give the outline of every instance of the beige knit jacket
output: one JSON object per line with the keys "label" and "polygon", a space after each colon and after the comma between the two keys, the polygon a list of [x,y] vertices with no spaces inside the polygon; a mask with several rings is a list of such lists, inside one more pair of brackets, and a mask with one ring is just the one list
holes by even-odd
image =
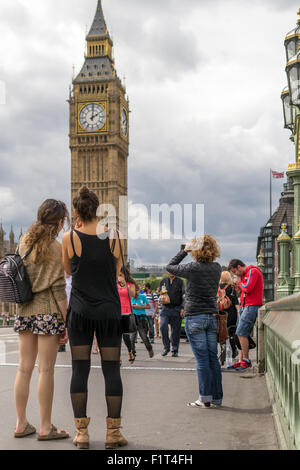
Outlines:
{"label": "beige knit jacket", "polygon": [[[33,252],[23,261],[29,277],[34,296],[32,301],[23,304],[17,305],[17,315],[23,317],[27,317],[44,314],[49,314],[57,317],[58,321],[64,321],[57,303],[66,299],[66,284],[64,274],[64,270],[62,262],[62,251],[61,244],[57,241],[53,241],[50,246],[50,261],[41,265],[33,263]],[[19,253],[22,257],[28,250],[24,242],[24,235],[20,241]]]}

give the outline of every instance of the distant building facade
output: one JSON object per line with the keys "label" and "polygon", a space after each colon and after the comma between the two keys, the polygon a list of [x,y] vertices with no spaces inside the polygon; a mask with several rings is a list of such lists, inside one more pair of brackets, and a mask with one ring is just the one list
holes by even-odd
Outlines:
{"label": "distant building facade", "polygon": [[[12,226],[9,235],[9,240],[5,239],[6,234],[1,223],[0,228],[0,261],[6,254],[15,253],[18,243],[15,242],[15,236]],[[9,315],[14,316],[16,311],[16,306],[13,304],[11,304],[0,302],[0,315],[1,315],[5,312],[11,314]],[[22,232],[20,235],[21,236]]]}
{"label": "distant building facade", "polygon": [[155,276],[159,279],[161,279],[166,272],[166,267],[164,266],[153,265],[149,266],[143,266],[136,268],[131,269],[132,277],[137,281],[144,282],[142,281],[147,281],[151,276]]}
{"label": "distant building facade", "polygon": [[286,230],[289,236],[292,237],[293,231],[294,199],[294,192],[292,180],[290,177],[284,185],[284,189],[281,195],[278,208],[276,210],[265,226],[261,228],[257,243],[257,258],[261,255],[263,262],[262,268],[264,280],[264,301],[269,302],[275,300],[275,293],[278,286],[278,276],[280,269],[280,265],[279,248],[277,240],[278,237],[281,232],[281,225],[286,224],[287,228]]}

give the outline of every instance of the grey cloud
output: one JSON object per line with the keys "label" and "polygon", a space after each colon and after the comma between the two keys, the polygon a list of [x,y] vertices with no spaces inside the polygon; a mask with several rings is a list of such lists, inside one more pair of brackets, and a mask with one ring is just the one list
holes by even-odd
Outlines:
{"label": "grey cloud", "polygon": [[[272,122],[270,116],[265,133],[246,135],[254,128],[264,110],[249,103],[247,110],[219,110],[212,123],[196,117],[182,123],[181,129],[173,124],[172,111],[168,110],[169,102],[164,100],[164,88],[160,86],[159,80],[179,81],[185,73],[192,73],[200,66],[207,64],[203,51],[207,44],[199,44],[184,22],[186,10],[206,8],[217,2],[193,0],[152,0],[103,0],[103,6],[109,28],[113,27],[116,53],[116,66],[120,76],[126,71],[132,110],[131,142],[129,164],[129,196],[134,202],[151,203],[198,202],[206,204],[206,231],[217,236],[222,246],[222,259],[228,259],[237,254],[248,262],[253,261],[258,230],[268,219],[268,167],[280,163],[287,148],[288,134],[280,134],[282,124],[279,110]],[[58,5],[55,1],[44,1],[48,19],[46,24],[35,24],[30,10],[16,10],[20,3],[10,2],[1,21],[13,30],[23,52],[11,69],[5,66],[4,78],[7,84],[8,104],[0,109],[0,188],[9,187],[14,197],[6,208],[0,201],[0,215],[8,231],[11,222],[17,227],[27,227],[34,219],[38,205],[48,197],[56,197],[70,203],[70,152],[68,148],[68,86],[70,82],[72,62],[79,59],[81,65],[83,58],[85,23],[90,24],[96,7],[96,0],[75,1],[65,0]],[[178,247],[178,242],[131,242],[128,251],[150,263],[167,263]],[[274,154],[263,153],[262,146],[271,143],[275,146]],[[237,122],[243,132],[234,138],[230,133]],[[274,202],[279,197],[281,182],[274,190]],[[69,46],[73,36],[77,46],[72,51]],[[233,55],[228,55],[229,67],[234,61]],[[256,5],[270,6],[271,2],[265,1]],[[242,22],[246,10],[239,9]],[[150,29],[152,18],[155,30]],[[200,77],[199,86],[205,86]],[[286,155],[286,163],[292,158]],[[150,95],[147,101],[143,95]]]}

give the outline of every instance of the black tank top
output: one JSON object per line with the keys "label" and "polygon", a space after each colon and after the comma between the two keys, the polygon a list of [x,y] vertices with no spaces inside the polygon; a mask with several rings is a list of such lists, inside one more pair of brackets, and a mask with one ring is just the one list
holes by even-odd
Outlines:
{"label": "black tank top", "polygon": [[117,287],[116,272],[116,259],[111,251],[110,244],[109,235],[102,239],[95,235],[88,235],[75,230],[76,233],[80,239],[82,248],[82,253],[80,257],[76,255],[72,230],[71,235],[71,241],[74,253],[74,256],[71,261],[72,267],[72,288],[70,300],[70,306],[72,313],[97,322],[108,319],[118,318],[121,314],[121,309],[120,300]]}

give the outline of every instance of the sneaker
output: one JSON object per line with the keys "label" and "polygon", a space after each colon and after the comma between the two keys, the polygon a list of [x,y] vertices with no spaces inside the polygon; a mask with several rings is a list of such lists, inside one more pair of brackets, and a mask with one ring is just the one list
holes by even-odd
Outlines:
{"label": "sneaker", "polygon": [[172,357],[178,357],[178,352],[172,352]]}
{"label": "sneaker", "polygon": [[242,372],[252,367],[251,361],[250,360],[248,361],[243,361],[245,360],[241,361],[240,366],[235,369],[239,372]]}
{"label": "sneaker", "polygon": [[198,400],[197,400],[194,402],[187,403],[188,408],[189,407],[200,408],[209,408],[211,407],[211,403],[205,403],[201,402]]}
{"label": "sneaker", "polygon": [[235,370],[240,367],[242,362],[240,361],[235,362],[232,366],[230,366],[226,368],[230,370]]}
{"label": "sneaker", "polygon": [[161,354],[162,356],[166,356],[170,351],[168,350],[164,350]]}

